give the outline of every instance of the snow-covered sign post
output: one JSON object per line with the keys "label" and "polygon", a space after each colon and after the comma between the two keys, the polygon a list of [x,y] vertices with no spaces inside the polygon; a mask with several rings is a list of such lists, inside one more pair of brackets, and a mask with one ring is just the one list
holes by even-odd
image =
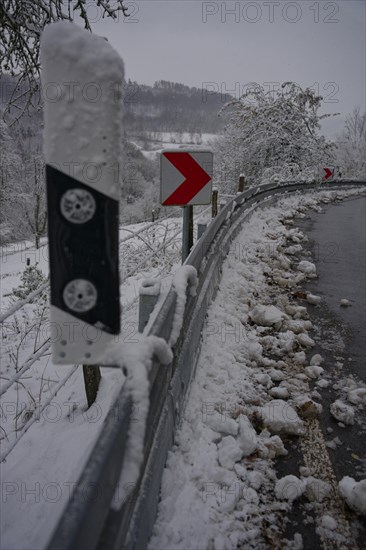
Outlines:
{"label": "snow-covered sign post", "polygon": [[212,192],[213,154],[211,151],[198,150],[197,151],[185,150],[166,150],[162,152],[160,165],[161,171],[161,184],[160,193],[162,206],[183,206],[184,210],[183,215],[183,233],[182,262],[184,262],[189,253],[193,243],[193,205],[201,205],[210,204]]}
{"label": "snow-covered sign post", "polygon": [[59,22],[46,27],[41,41],[42,85],[45,106],[44,153],[46,161],[51,290],[51,317],[53,332],[53,362],[59,364],[85,363],[99,365],[106,349],[120,331],[119,277],[118,268],[118,229],[119,169],[122,105],[120,94],[124,73],[122,60],[105,39],[94,35],[68,22]]}

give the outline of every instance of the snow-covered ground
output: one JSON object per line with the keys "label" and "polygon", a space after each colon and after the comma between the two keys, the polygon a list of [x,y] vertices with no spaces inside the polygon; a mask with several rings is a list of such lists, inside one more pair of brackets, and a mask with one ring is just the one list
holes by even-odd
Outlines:
{"label": "snow-covered ground", "polygon": [[[125,381],[121,369],[102,368],[102,380],[96,403],[88,410],[81,367],[53,365],[51,357],[50,342],[50,323],[48,313],[48,297],[46,291],[42,297],[26,305],[1,325],[1,388],[19,373],[24,364],[39,350],[41,355],[0,398],[1,430],[1,458],[7,457],[0,465],[2,482],[1,549],[35,549],[44,547],[57,520],[70,495],[110,407]],[[146,278],[160,277],[162,293],[167,293],[173,274],[181,263],[181,218],[172,217],[157,222],[131,225],[120,228],[120,263],[122,315],[120,342],[133,345],[137,341],[138,323],[138,299],[141,282]],[[11,290],[20,286],[21,276],[29,259],[31,267],[37,266],[47,277],[48,271],[47,241],[43,240],[41,249],[35,250],[31,242],[18,243],[2,249],[1,278],[1,312],[6,311],[15,300]]]}
{"label": "snow-covered ground", "polygon": [[151,160],[156,160],[164,149],[178,149],[182,147],[197,149],[202,147],[209,148],[211,143],[218,137],[216,134],[204,133],[201,134],[184,132],[180,133],[174,132],[151,132],[146,134],[146,140],[143,136],[130,139],[131,142],[140,149],[143,155]]}
{"label": "snow-covered ground", "polygon": [[[352,536],[343,508],[343,498],[356,513],[365,513],[365,481],[356,482],[352,477],[345,477],[339,485],[333,474],[324,437],[317,419],[322,407],[321,389],[327,384],[327,366],[320,355],[313,353],[312,325],[306,308],[319,306],[320,298],[299,290],[309,278],[316,277],[316,268],[302,248],[307,236],[293,226],[293,215],[305,216],[307,209],[320,209],[320,203],[347,196],[347,192],[316,193],[312,199],[303,195],[280,199],[276,205],[255,212],[234,242],[224,266],[219,291],[209,310],[203,333],[203,341],[195,377],[191,384],[183,421],[176,435],[175,445],[169,455],[162,482],[158,517],[149,546],[149,550],[256,548],[303,548],[302,536],[297,532],[291,541],[283,539],[287,516],[295,500],[305,495],[307,522],[316,524],[316,532],[330,549],[350,547]],[[297,475],[286,475],[278,480],[275,469],[277,457],[289,453],[289,441],[298,440],[303,460]],[[358,406],[364,406],[364,389],[351,389],[347,403],[334,404],[332,412],[345,422],[351,422],[352,398]]]}

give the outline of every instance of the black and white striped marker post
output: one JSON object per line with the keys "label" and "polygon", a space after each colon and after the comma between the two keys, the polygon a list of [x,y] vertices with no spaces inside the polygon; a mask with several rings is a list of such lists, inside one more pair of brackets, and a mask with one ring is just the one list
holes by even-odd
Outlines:
{"label": "black and white striped marker post", "polygon": [[51,290],[51,323],[53,331],[53,360],[55,364],[88,363],[101,364],[106,349],[116,338],[120,331],[118,244],[119,167],[122,107],[120,94],[123,78],[123,62],[106,40],[91,34],[70,23],[60,22],[47,27],[42,38],[41,50],[42,68],[42,86],[45,104],[44,152],[46,161]]}

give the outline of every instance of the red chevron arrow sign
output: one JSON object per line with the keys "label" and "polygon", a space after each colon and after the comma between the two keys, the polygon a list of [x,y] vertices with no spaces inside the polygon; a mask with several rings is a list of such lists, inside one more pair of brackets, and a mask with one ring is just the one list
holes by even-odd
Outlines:
{"label": "red chevron arrow sign", "polygon": [[332,170],[328,168],[324,168],[325,174],[324,179],[326,180],[333,176],[333,170]]}
{"label": "red chevron arrow sign", "polygon": [[161,205],[168,206],[202,205],[211,203],[212,185],[213,161],[213,156],[212,152],[199,150],[197,151],[175,150],[173,151],[163,151],[161,155]]}

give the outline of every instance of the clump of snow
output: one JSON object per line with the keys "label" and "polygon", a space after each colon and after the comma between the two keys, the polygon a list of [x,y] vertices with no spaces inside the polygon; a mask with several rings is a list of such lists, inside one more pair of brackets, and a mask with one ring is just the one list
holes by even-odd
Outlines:
{"label": "clump of snow", "polygon": [[287,247],[284,249],[284,252],[289,255],[295,255],[302,251],[303,247],[299,244],[295,244]]}
{"label": "clump of snow", "polygon": [[336,449],[338,445],[339,446],[342,445],[342,441],[340,440],[338,436],[333,439],[334,440],[326,441],[325,444],[328,448]]}
{"label": "clump of snow", "polygon": [[366,406],[366,387],[361,387],[363,388],[358,388],[348,391],[347,398],[352,404],[362,406]]}
{"label": "clump of snow", "polygon": [[249,472],[248,471],[247,477],[250,487],[257,491],[260,489],[264,481],[264,477],[263,474],[259,471],[254,470]]}
{"label": "clump of snow", "polygon": [[347,299],[341,299],[340,302],[340,306],[345,307],[351,306],[351,302]]}
{"label": "clump of snow", "polygon": [[259,373],[254,375],[255,380],[260,384],[267,389],[271,388],[271,387],[273,384],[271,379],[269,375],[268,374],[260,373]]}
{"label": "clump of snow", "polygon": [[316,385],[321,388],[327,388],[329,385],[329,381],[324,379],[319,379],[321,380],[317,380]]}
{"label": "clump of snow", "polygon": [[236,439],[230,435],[225,437],[219,442],[218,447],[218,458],[219,462],[222,467],[227,468],[231,470],[234,468],[235,462],[239,461],[242,457],[242,451]]}
{"label": "clump of snow", "polygon": [[314,401],[305,395],[302,395],[296,398],[296,403],[299,413],[302,418],[313,418],[319,415],[322,411],[322,405]]}
{"label": "clump of snow", "polygon": [[307,377],[304,374],[304,379],[300,378],[301,374],[291,378],[289,378],[280,384],[281,387],[286,387],[290,393],[296,396],[300,395],[301,396],[307,392],[309,388],[308,387]]}
{"label": "clump of snow", "polygon": [[311,476],[314,472],[314,469],[309,467],[301,466],[299,467],[299,471],[302,477],[307,477]]}
{"label": "clump of snow", "polygon": [[[352,375],[342,379],[336,384],[332,387],[336,390],[340,390],[342,393],[342,398],[347,400],[358,409],[362,409],[366,404],[366,386],[361,380],[355,379]],[[343,366],[337,362],[337,366]]]}
{"label": "clump of snow", "polygon": [[262,356],[263,349],[261,344],[258,342],[252,342],[248,344],[247,349],[249,359],[254,360],[260,360]]}
{"label": "clump of snow", "polygon": [[313,339],[306,334],[304,333],[300,333],[302,334],[298,334],[296,339],[299,344],[307,348],[314,347],[315,345],[315,343]]}
{"label": "clump of snow", "polygon": [[305,364],[306,360],[306,355],[304,351],[299,352],[295,353],[293,358],[295,363],[301,364]]}
{"label": "clump of snow", "polygon": [[272,368],[269,373],[269,375],[272,380],[272,381],[277,382],[283,381],[286,377],[286,375],[280,370]]}
{"label": "clump of snow", "polygon": [[257,507],[259,503],[259,496],[256,490],[250,487],[246,488],[245,487],[244,498],[245,496],[245,501],[249,503],[251,505],[255,505],[253,506]]}
{"label": "clump of snow", "polygon": [[157,278],[155,279],[145,279],[141,282],[141,286],[139,290],[139,295],[159,296],[160,292],[161,286],[161,281]]}
{"label": "clump of snow", "polygon": [[254,323],[258,325],[265,326],[270,326],[277,325],[281,326],[282,322],[286,319],[288,319],[287,315],[276,307],[272,305],[268,306],[262,305],[257,305],[249,314],[249,316]]}
{"label": "clump of snow", "polygon": [[284,352],[288,352],[287,353],[292,351],[295,345],[296,340],[295,339],[295,335],[292,331],[288,330],[285,332],[280,332],[276,340],[277,340],[277,344],[279,349],[277,353],[283,354]]}
{"label": "clump of snow", "polygon": [[287,399],[290,395],[288,389],[285,387],[275,387],[271,389],[270,389],[269,393],[273,398],[278,399]]}
{"label": "clump of snow", "polygon": [[265,404],[260,410],[260,413],[262,417],[264,426],[268,428],[271,432],[284,434],[303,435],[305,432],[303,423],[296,412],[294,408],[289,405],[286,401],[279,399],[275,399]]}
{"label": "clump of snow", "polygon": [[345,476],[338,484],[340,493],[344,497],[346,501],[348,506],[353,510],[361,514],[366,515],[366,479],[358,482],[349,476]]}
{"label": "clump of snow", "polygon": [[242,456],[246,457],[252,454],[257,448],[258,444],[257,439],[257,435],[250,421],[246,415],[240,415],[239,420],[239,432],[237,440],[242,452]]}
{"label": "clump of snow", "polygon": [[281,500],[287,500],[291,502],[301,497],[305,490],[306,486],[305,482],[297,477],[293,475],[288,475],[278,480],[275,486],[275,493],[277,498]]}
{"label": "clump of snow", "polygon": [[173,287],[177,293],[177,297],[171,334],[169,340],[169,344],[172,348],[177,341],[180,334],[183,323],[185,308],[187,297],[187,288],[189,284],[189,291],[191,296],[195,296],[198,283],[197,272],[193,266],[187,265],[181,267],[175,274],[173,282]]}
{"label": "clump of snow", "polygon": [[295,532],[293,541],[286,539],[284,541],[286,544],[285,548],[287,549],[285,550],[303,550],[304,547],[302,535],[300,533],[296,533]]}
{"label": "clump of snow", "polygon": [[235,436],[238,434],[239,424],[233,419],[226,415],[222,415],[216,412],[216,414],[210,415],[207,414],[206,417],[207,418],[206,422],[211,429],[219,433]]}
{"label": "clump of snow", "polygon": [[307,376],[312,379],[316,379],[320,377],[323,374],[324,370],[323,368],[319,366],[314,365],[312,366],[305,367],[304,372],[306,375]]}
{"label": "clump of snow", "polygon": [[354,422],[355,413],[354,408],[338,399],[333,403],[332,403],[330,407],[330,411],[334,418],[341,422],[345,424],[353,424]]}
{"label": "clump of snow", "polygon": [[309,261],[304,260],[298,263],[298,270],[308,275],[311,275],[316,274],[316,268],[315,264]]}
{"label": "clump of snow", "polygon": [[290,330],[296,334],[305,333],[306,329],[305,321],[299,320],[289,319],[291,320],[286,321],[286,327]]}
{"label": "clump of snow", "polygon": [[323,357],[319,354],[314,354],[316,355],[313,355],[310,361],[310,365],[312,366],[317,365],[321,365],[324,361]]}
{"label": "clump of snow", "polygon": [[307,292],[306,297],[307,302],[313,305],[317,305],[320,303],[321,299],[321,297],[313,294],[312,293],[308,293]]}
{"label": "clump of snow", "polygon": [[307,316],[307,310],[305,306],[297,306],[290,304],[285,307],[285,309],[286,313],[291,316],[295,319],[299,319],[306,318]]}
{"label": "clump of snow", "polygon": [[337,528],[337,524],[336,520],[332,517],[328,515],[323,515],[321,519],[321,526],[325,529],[331,530],[335,530]]}
{"label": "clump of snow", "polygon": [[316,478],[312,476],[310,476],[305,479],[305,494],[309,501],[314,502],[321,502],[331,493],[331,488],[330,484],[320,479]]}
{"label": "clump of snow", "polygon": [[260,437],[260,444],[259,455],[265,458],[273,459],[279,456],[284,456],[288,454],[288,452],[284,446],[282,439],[278,435],[270,436],[270,432],[266,429],[261,432]]}

